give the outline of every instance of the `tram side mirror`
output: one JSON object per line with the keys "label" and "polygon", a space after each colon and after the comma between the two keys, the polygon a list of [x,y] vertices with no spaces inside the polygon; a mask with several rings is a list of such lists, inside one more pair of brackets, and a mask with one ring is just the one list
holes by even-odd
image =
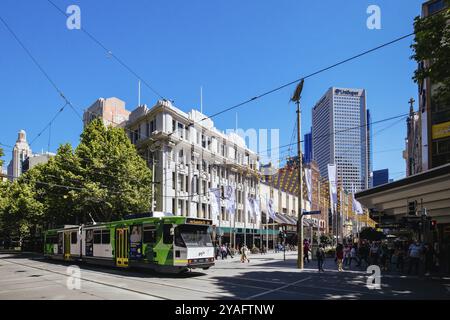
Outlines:
{"label": "tram side mirror", "polygon": [[174,227],[171,227],[170,230],[170,235],[173,236],[174,234]]}

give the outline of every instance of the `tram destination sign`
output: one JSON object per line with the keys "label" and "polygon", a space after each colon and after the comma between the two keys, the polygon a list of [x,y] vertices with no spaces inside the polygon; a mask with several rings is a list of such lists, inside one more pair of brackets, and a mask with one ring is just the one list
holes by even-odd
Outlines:
{"label": "tram destination sign", "polygon": [[212,220],[200,219],[191,218],[187,218],[186,221],[187,224],[205,225],[212,225]]}

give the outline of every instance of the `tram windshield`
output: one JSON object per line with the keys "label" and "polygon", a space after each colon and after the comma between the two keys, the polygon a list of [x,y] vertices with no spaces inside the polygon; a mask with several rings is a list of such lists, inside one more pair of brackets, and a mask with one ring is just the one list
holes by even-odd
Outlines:
{"label": "tram windshield", "polygon": [[208,226],[190,225],[180,225],[175,228],[175,245],[183,247],[211,247],[213,246],[210,233],[208,231]]}

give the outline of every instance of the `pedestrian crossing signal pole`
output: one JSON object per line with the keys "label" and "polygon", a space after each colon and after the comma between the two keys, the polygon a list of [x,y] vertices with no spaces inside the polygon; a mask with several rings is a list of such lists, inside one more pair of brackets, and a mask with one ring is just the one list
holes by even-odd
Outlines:
{"label": "pedestrian crossing signal pole", "polygon": [[303,177],[302,162],[301,139],[301,116],[300,101],[302,89],[303,89],[304,79],[302,79],[298,85],[291,99],[291,101],[296,103],[297,107],[297,138],[298,156],[297,154],[298,162],[298,181],[299,185],[298,190],[298,213],[297,234],[298,242],[297,244],[298,248],[298,252],[297,265],[298,269],[304,269],[304,265],[303,238],[303,210],[302,206],[303,192],[302,175]]}

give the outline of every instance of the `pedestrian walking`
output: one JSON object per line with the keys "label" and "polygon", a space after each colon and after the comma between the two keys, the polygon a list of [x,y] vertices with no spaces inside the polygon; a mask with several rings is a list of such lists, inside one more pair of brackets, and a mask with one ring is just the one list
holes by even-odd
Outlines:
{"label": "pedestrian walking", "polygon": [[418,241],[414,241],[409,247],[408,251],[409,263],[408,274],[411,274],[412,269],[414,268],[417,275],[419,275],[420,260],[422,252],[422,247]]}
{"label": "pedestrian walking", "polygon": [[218,258],[220,255],[220,251],[221,249],[219,245],[215,244],[214,248],[215,252],[214,250],[215,254],[215,260],[218,260]]}
{"label": "pedestrian walking", "polygon": [[388,247],[386,243],[383,243],[380,248],[379,253],[381,268],[383,271],[387,271],[388,269],[388,263],[390,260]]}
{"label": "pedestrian walking", "polygon": [[248,247],[244,244],[241,248],[241,261],[243,264],[246,260],[249,264],[250,260],[248,257],[249,251]]}
{"label": "pedestrian walking", "polygon": [[351,264],[354,259],[358,265],[358,262],[359,264],[357,257],[357,245],[355,244],[351,247],[350,251],[349,266],[349,268],[351,268]]}
{"label": "pedestrian walking", "polygon": [[361,267],[363,262],[364,262],[365,266],[364,267],[370,266],[369,265],[368,257],[369,255],[369,250],[368,243],[364,241],[360,246],[358,252],[359,260],[357,266],[357,267]]}
{"label": "pedestrian walking", "polygon": [[321,244],[318,249],[316,253],[316,255],[318,263],[318,272],[325,272],[325,270],[323,268],[323,266],[325,258],[325,251],[324,246],[325,245]]}
{"label": "pedestrian walking", "polygon": [[222,260],[227,258],[227,249],[225,245],[226,244],[222,244],[221,248],[220,246],[220,251],[222,259]]}
{"label": "pedestrian walking", "polygon": [[344,250],[343,245],[339,243],[336,248],[336,252],[335,261],[337,263],[338,269],[339,272],[343,271],[343,266]]}
{"label": "pedestrian walking", "polygon": [[405,250],[403,244],[399,244],[396,249],[394,254],[395,254],[397,260],[396,261],[396,269],[402,273],[404,272],[404,266]]}
{"label": "pedestrian walking", "polygon": [[351,248],[350,245],[345,245],[343,251],[344,249],[344,256],[343,263],[344,267],[349,265],[350,257]]}
{"label": "pedestrian walking", "polygon": [[426,243],[424,247],[424,252],[425,272],[425,276],[429,276],[430,274],[433,270],[433,264],[434,248],[428,243]]}
{"label": "pedestrian walking", "polygon": [[303,248],[304,254],[304,263],[306,259],[307,263],[309,263],[310,262],[309,257],[310,248],[309,243],[307,240],[305,240]]}
{"label": "pedestrian walking", "polygon": [[373,242],[370,248],[369,254],[370,262],[373,265],[378,265],[379,253],[379,246],[377,242]]}
{"label": "pedestrian walking", "polygon": [[226,246],[226,253],[227,257],[229,254],[232,259],[233,257],[233,255],[230,248],[228,244]]}

